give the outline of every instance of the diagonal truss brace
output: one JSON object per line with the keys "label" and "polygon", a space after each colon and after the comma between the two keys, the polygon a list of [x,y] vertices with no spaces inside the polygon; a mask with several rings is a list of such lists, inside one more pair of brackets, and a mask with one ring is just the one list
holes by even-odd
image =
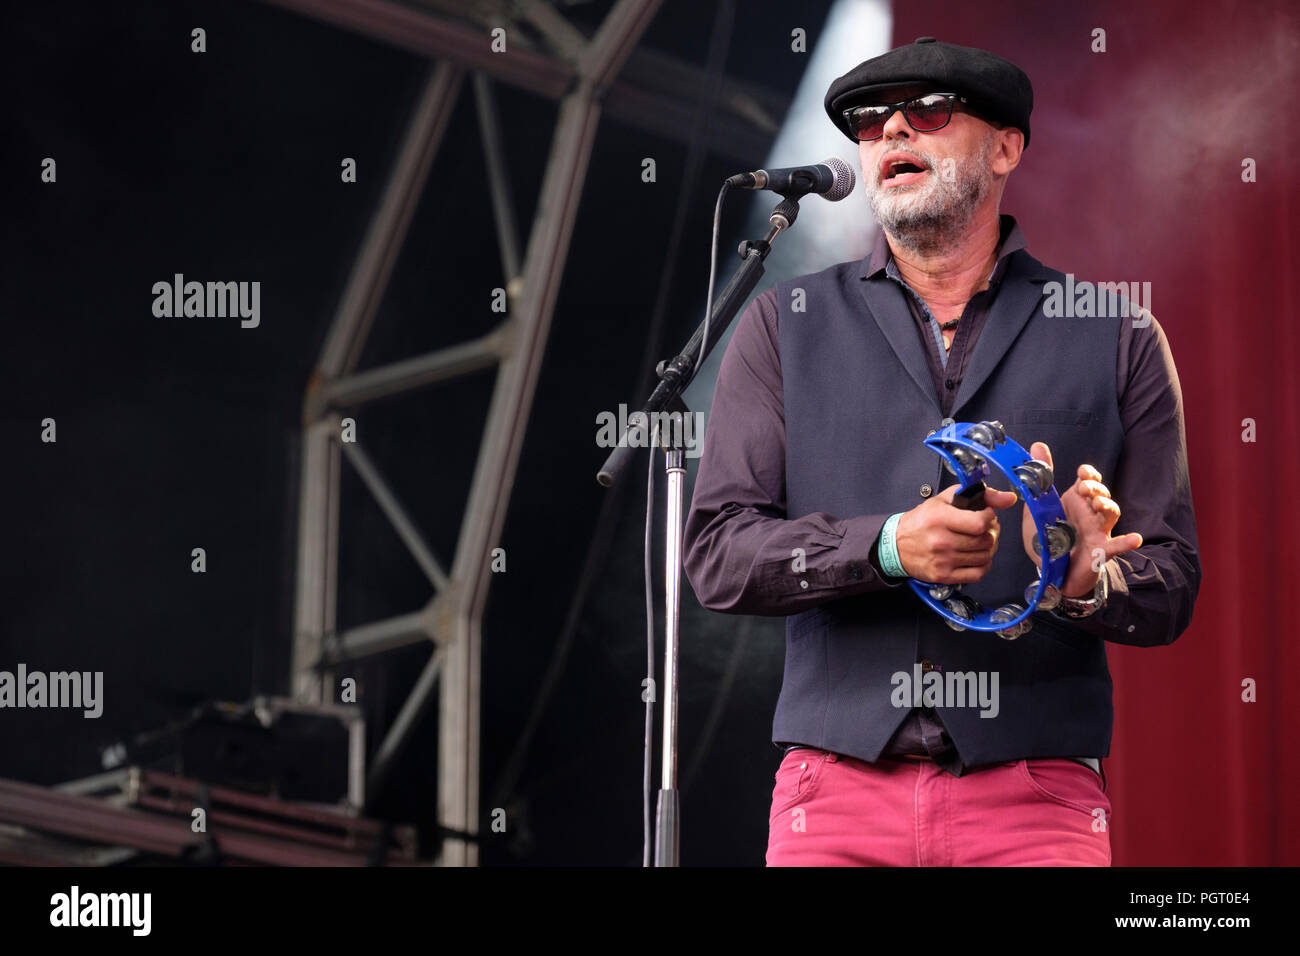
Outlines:
{"label": "diagonal truss brace", "polygon": [[[438,820],[449,832],[478,833],[479,749],[479,686],[482,619],[489,589],[491,549],[500,538],[600,113],[600,102],[658,8],[659,0],[619,0],[592,40],[576,53],[575,82],[564,95],[521,274],[516,276],[512,207],[506,186],[489,86],[481,79],[475,83],[496,219],[514,314],[482,339],[359,373],[359,358],[462,83],[463,67],[448,58],[434,68],[411,118],[399,154],[352,271],[305,395],[292,674],[293,697],[303,703],[326,704],[335,692],[332,669],[342,661],[428,639],[435,650],[375,756],[367,787],[371,794],[381,784],[436,688],[440,690]],[[495,365],[499,368],[451,571],[447,573],[373,463],[358,445],[342,440],[340,410]],[[339,479],[344,456],[356,470],[435,589],[425,608],[337,633],[336,624]],[[440,863],[474,866],[478,853],[471,839],[445,838]]]}

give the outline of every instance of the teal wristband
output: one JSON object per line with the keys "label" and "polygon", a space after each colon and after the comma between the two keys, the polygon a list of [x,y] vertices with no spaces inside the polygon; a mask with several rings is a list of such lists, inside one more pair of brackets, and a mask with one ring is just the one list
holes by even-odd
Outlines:
{"label": "teal wristband", "polygon": [[896,527],[903,513],[897,513],[890,516],[883,525],[879,540],[878,555],[882,569],[887,576],[894,577],[904,577],[908,576],[902,565],[897,551],[896,536]]}

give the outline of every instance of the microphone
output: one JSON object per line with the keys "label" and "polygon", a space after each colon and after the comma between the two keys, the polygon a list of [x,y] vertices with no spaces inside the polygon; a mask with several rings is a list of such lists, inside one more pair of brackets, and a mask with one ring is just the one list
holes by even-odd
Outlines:
{"label": "microphone", "polygon": [[827,201],[836,202],[848,196],[854,188],[856,180],[852,169],[838,157],[830,157],[820,163],[806,166],[757,171],[733,175],[725,182],[734,187],[753,189],[768,189],[782,194],[795,193],[802,195],[810,192],[821,194]]}

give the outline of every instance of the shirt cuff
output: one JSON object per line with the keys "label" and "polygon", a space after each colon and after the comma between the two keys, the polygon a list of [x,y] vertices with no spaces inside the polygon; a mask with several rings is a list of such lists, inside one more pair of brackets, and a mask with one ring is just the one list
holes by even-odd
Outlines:
{"label": "shirt cuff", "polygon": [[841,546],[841,550],[846,560],[851,579],[856,583],[859,574],[868,587],[861,590],[899,587],[909,579],[905,577],[892,577],[885,575],[879,564],[877,549],[882,528],[891,515],[871,515],[848,519],[846,531]]}

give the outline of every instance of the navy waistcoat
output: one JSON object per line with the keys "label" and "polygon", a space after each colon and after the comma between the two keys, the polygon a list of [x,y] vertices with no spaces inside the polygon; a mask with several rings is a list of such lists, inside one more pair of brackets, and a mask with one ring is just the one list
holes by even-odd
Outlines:
{"label": "navy waistcoat", "polygon": [[[979,706],[937,708],[966,766],[1036,757],[1107,756],[1112,726],[1111,684],[1103,642],[1044,611],[1033,614],[1033,630],[1012,642],[991,633],[952,630],[905,585],[827,603],[787,618],[784,678],[774,720],[773,740],[803,743],[874,762],[909,712],[891,702],[895,675],[925,660],[940,672],[998,672],[998,715],[982,718]],[[922,485],[938,491],[956,481],[922,440],[940,424],[941,414],[919,333],[897,282],[864,278],[866,263],[859,260],[786,281],[777,288],[787,451],[787,513],[792,517],[820,511],[840,518],[907,511],[923,501]],[[1043,315],[1043,284],[1066,279],[1022,250],[1013,254],[960,386],[951,417],[958,421],[1000,420],[1019,445],[1045,441],[1052,450],[1058,492],[1069,488],[1081,463],[1093,464],[1104,476],[1114,474],[1123,434],[1115,388],[1119,318],[1060,318]],[[998,513],[1003,532],[991,571],[964,591],[988,608],[1023,600],[1024,589],[1039,574],[1020,541],[1021,504]],[[989,484],[1006,489],[999,474]]]}

